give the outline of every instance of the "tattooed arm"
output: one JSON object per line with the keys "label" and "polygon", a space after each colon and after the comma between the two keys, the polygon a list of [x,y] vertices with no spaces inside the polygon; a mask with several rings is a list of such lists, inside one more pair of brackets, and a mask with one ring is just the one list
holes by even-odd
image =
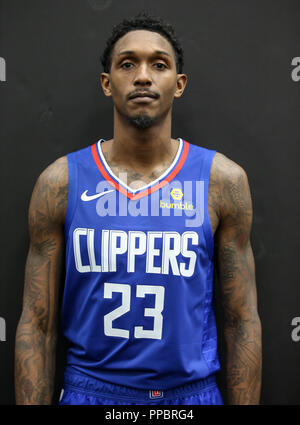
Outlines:
{"label": "tattooed arm", "polygon": [[63,275],[64,237],[63,228],[67,201],[68,181],[67,158],[62,157],[49,166],[40,176],[33,191],[29,209],[29,222],[30,246],[26,264],[22,314],[19,321],[16,334],[15,359],[15,391],[17,404],[51,404],[53,390],[55,367],[55,353],[57,333],[58,311],[58,296],[59,288]]}
{"label": "tattooed arm", "polygon": [[261,383],[261,325],[257,310],[257,298],[255,276],[255,265],[250,240],[250,236],[252,221],[252,201],[247,176],[243,169],[223,155],[217,153],[213,162],[211,179],[215,202],[215,209],[218,219],[218,226],[215,236],[218,272],[220,285],[220,290],[225,317],[224,330],[227,358],[226,370],[228,404],[259,404]]}

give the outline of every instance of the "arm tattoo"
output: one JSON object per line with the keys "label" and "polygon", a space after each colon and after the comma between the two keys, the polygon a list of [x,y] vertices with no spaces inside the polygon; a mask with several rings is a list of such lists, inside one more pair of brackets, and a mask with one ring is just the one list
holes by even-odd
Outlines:
{"label": "arm tattoo", "polygon": [[252,250],[250,242],[250,236],[252,220],[252,208],[250,192],[246,175],[243,170],[220,153],[216,159],[212,173],[212,192],[210,204],[217,214],[219,219],[216,235],[217,261],[221,293],[225,319],[224,330],[227,349],[227,380],[228,400],[230,404],[258,404],[259,400],[261,381],[261,328],[257,310],[255,275],[255,268]]}
{"label": "arm tattoo", "polygon": [[34,189],[30,205],[29,214],[30,247],[26,263],[25,274],[25,281],[22,314],[17,328],[15,352],[15,388],[17,404],[50,404],[52,395],[54,378],[57,314],[58,308],[57,304],[59,284],[61,280],[64,248],[63,233],[63,226],[67,202],[68,186],[67,165],[66,158],[61,158],[49,167],[40,177]]}

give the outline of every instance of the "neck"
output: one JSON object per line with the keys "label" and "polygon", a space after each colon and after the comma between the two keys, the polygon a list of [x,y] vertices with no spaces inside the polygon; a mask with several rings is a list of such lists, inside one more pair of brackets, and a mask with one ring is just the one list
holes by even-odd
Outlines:
{"label": "neck", "polygon": [[137,165],[142,168],[151,168],[161,163],[167,159],[173,156],[177,149],[178,144],[171,140],[171,110],[164,118],[159,120],[156,124],[147,129],[138,129],[128,122],[126,118],[119,115],[115,109],[114,114],[114,133],[113,142],[111,146],[111,154],[114,161],[120,164],[125,164],[135,166]]}

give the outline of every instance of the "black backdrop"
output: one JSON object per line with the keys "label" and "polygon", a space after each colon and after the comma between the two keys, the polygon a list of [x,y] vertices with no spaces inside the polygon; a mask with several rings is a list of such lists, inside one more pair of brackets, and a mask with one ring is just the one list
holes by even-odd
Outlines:
{"label": "black backdrop", "polygon": [[[0,109],[1,213],[0,362],[0,404],[14,404],[13,373],[15,331],[21,310],[24,267],[28,248],[27,209],[34,182],[45,167],[58,157],[112,135],[112,104],[100,91],[99,76],[101,71],[99,56],[113,24],[144,9],[168,19],[174,24],[183,42],[186,61],[185,71],[190,78],[183,99],[176,101],[174,112],[173,137],[183,137],[192,143],[218,150],[244,167],[248,175],[253,199],[254,217],[252,237],[256,266],[259,308],[263,329],[263,375],[262,404],[300,404],[300,333],[295,325],[300,314],[300,291],[298,271],[299,209],[299,153],[300,71],[296,67],[300,53],[299,0],[280,0],[161,0],[157,1],[121,0],[1,0],[0,5],[0,77]],[[59,344],[56,391],[58,395],[64,362],[64,345],[62,339]]]}

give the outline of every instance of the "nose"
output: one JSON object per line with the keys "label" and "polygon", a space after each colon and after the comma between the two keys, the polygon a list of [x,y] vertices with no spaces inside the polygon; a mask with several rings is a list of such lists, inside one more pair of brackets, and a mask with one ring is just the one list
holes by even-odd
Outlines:
{"label": "nose", "polygon": [[134,79],[134,84],[135,86],[140,85],[145,86],[149,86],[152,84],[152,80],[151,73],[147,64],[140,64],[137,69]]}

